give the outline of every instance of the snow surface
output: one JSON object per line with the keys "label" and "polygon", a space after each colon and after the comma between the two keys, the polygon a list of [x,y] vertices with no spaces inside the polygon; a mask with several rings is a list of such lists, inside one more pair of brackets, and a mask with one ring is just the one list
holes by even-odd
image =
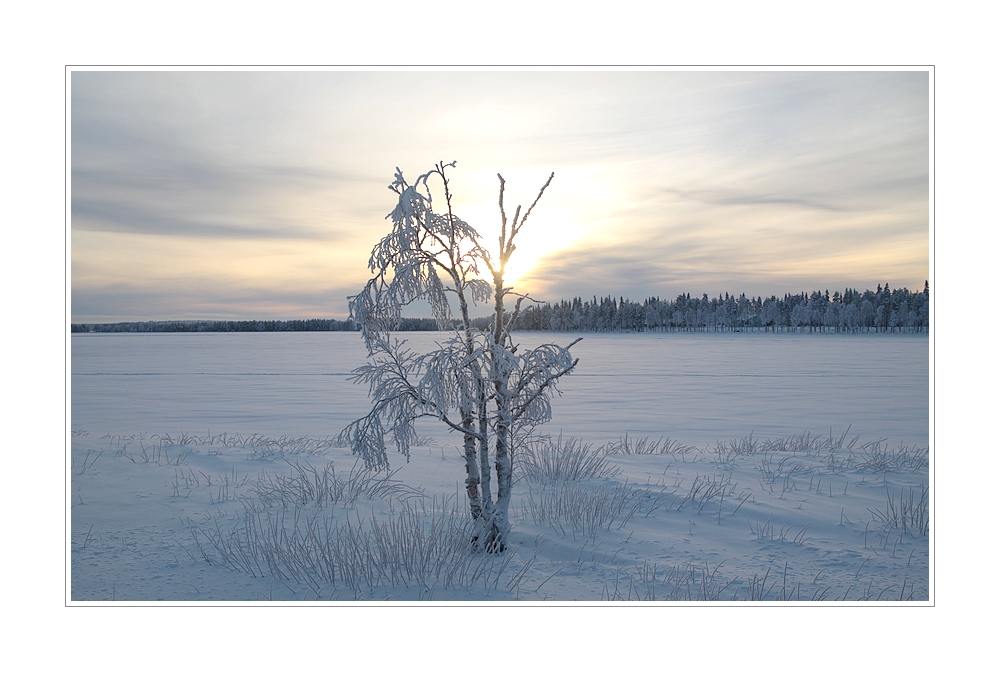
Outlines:
{"label": "snow surface", "polygon": [[[929,601],[930,571],[927,336],[903,335],[714,335],[692,334],[588,335],[573,351],[580,359],[579,371],[564,379],[548,434],[591,444],[588,457],[603,464],[602,475],[567,482],[523,478],[514,486],[512,550],[500,557],[468,556],[466,566],[434,572],[383,552],[382,569],[348,581],[337,564],[328,577],[280,562],[234,557],[234,537],[245,525],[246,503],[255,505],[258,522],[276,524],[285,536],[317,531],[370,533],[374,525],[401,524],[412,513],[427,533],[457,507],[461,524],[463,465],[456,437],[429,421],[420,428],[426,437],[409,462],[392,454],[394,474],[379,494],[331,503],[261,504],[261,494],[306,472],[332,470],[342,482],[358,475],[355,458],[328,440],[366,408],[365,390],[346,382],[350,370],[364,361],[363,341],[354,333],[73,335],[72,339],[72,428],[69,471],[71,602],[92,601],[493,601],[720,600]],[[629,440],[669,438],[682,446],[667,454],[605,454],[627,433]],[[524,345],[574,339],[566,334],[518,334]],[[407,334],[414,346],[431,344],[434,333]],[[230,547],[229,560],[212,540]]]}

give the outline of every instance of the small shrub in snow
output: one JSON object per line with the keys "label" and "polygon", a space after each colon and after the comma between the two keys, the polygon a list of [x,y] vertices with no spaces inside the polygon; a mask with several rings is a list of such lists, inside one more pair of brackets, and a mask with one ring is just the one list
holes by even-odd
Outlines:
{"label": "small shrub in snow", "polygon": [[421,493],[393,479],[392,474],[380,475],[362,466],[355,465],[345,477],[337,475],[333,461],[318,469],[307,462],[303,464],[288,462],[293,471],[290,475],[274,474],[264,471],[249,490],[261,507],[268,508],[278,505],[285,507],[312,503],[320,507],[338,504],[349,506],[361,498],[381,498],[396,497],[403,498],[421,496]]}
{"label": "small shrub in snow", "polygon": [[519,475],[528,480],[551,482],[565,480],[577,481],[614,476],[621,472],[620,468],[610,464],[603,449],[594,449],[592,445],[582,443],[579,439],[571,438],[564,442],[561,435],[555,440],[548,437],[538,438],[527,443],[516,453],[517,467]]}
{"label": "small shrub in snow", "polygon": [[720,565],[710,569],[707,563],[702,567],[695,567],[692,563],[682,566],[669,566],[660,570],[657,565],[644,560],[641,566],[637,563],[631,565],[619,565],[613,579],[605,580],[600,599],[610,601],[715,601],[727,599],[722,597],[723,592],[737,582],[722,583],[716,579]]}
{"label": "small shrub in snow", "polygon": [[736,495],[738,483],[733,482],[731,474],[702,475],[696,474],[687,495],[683,497],[676,509],[680,509],[687,503],[697,508],[697,513],[701,513],[711,505],[709,513],[715,512],[717,507],[720,520],[723,505],[728,497],[731,501],[743,502],[751,493],[745,490]]}
{"label": "small shrub in snow", "polygon": [[[276,579],[308,584],[318,596],[329,587],[371,591],[378,587],[418,586],[431,595],[434,588],[495,589],[502,583],[512,591],[525,574],[533,559],[519,566],[511,566],[517,549],[510,549],[502,555],[472,555],[469,543],[474,526],[459,510],[435,503],[425,509],[412,502],[405,504],[395,517],[365,520],[340,519],[317,510],[280,509],[275,512],[247,510],[242,522],[227,531],[217,524],[213,529],[193,528],[192,533],[205,560],[213,564],[219,562],[255,577],[271,576]],[[208,548],[201,543],[201,536],[208,540]]]}
{"label": "small shrub in snow", "polygon": [[876,473],[888,471],[908,470],[915,471],[926,469],[929,464],[929,452],[928,448],[901,445],[896,449],[889,449],[884,439],[867,443],[861,448],[861,456],[857,464],[859,470]]}
{"label": "small shrub in snow", "polygon": [[901,485],[898,497],[886,487],[886,503],[884,509],[869,509],[874,519],[880,525],[883,535],[889,531],[898,528],[903,533],[925,535],[929,534],[929,489],[925,486],[920,486],[916,493],[912,485],[906,493]]}
{"label": "small shrub in snow", "polygon": [[859,438],[847,439],[849,428],[838,437],[833,437],[832,430],[828,437],[813,435],[809,432],[784,438],[772,439],[755,439],[753,433],[740,439],[717,442],[715,453],[721,463],[728,463],[737,457],[765,453],[819,455],[826,453],[835,453],[842,450],[851,451]]}
{"label": "small shrub in snow", "polygon": [[307,436],[287,436],[273,437],[258,433],[245,434],[235,433],[231,434],[227,433],[211,434],[210,432],[203,436],[186,433],[180,433],[176,435],[166,434],[159,438],[166,446],[213,446],[246,449],[250,459],[267,460],[279,458],[289,455],[297,455],[301,454],[318,455],[333,447],[338,447],[334,437],[314,438]]}
{"label": "small shrub in snow", "polygon": [[682,444],[665,436],[653,442],[650,437],[636,438],[630,438],[627,434],[618,441],[609,443],[604,447],[607,454],[639,455],[656,454],[677,454],[693,451],[695,447]]}
{"label": "small shrub in snow", "polygon": [[521,501],[525,519],[530,519],[536,524],[545,524],[564,534],[568,527],[572,532],[590,536],[600,529],[616,527],[620,529],[645,506],[655,503],[657,495],[647,490],[636,489],[626,484],[604,484],[595,488],[574,482],[547,483],[532,489],[529,483],[527,496]]}

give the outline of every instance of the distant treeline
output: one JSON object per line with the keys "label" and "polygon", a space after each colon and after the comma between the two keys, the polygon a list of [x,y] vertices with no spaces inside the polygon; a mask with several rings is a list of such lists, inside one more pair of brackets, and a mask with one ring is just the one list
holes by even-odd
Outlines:
{"label": "distant treeline", "polygon": [[[530,305],[522,310],[515,328],[519,330],[613,332],[674,331],[741,332],[745,331],[846,332],[927,332],[929,324],[929,288],[926,281],[922,292],[911,292],[905,288],[889,290],[888,285],[861,292],[850,288],[830,295],[829,291],[770,297],[766,299],[725,294],[713,299],[706,294],[699,299],[683,293],[672,301],[651,297],[640,303],[624,298],[607,297],[585,301],[578,297],[572,300]],[[268,332],[291,331],[353,331],[358,329],[351,320],[310,319],[300,320],[151,321],[108,323],[71,324],[72,333],[137,332]],[[436,331],[439,325],[431,318],[402,318],[397,331]],[[481,317],[472,323],[484,329],[490,319]]]}
{"label": "distant treeline", "polygon": [[151,321],[104,323],[91,323],[71,324],[72,333],[107,332],[119,333],[146,332],[263,332],[286,331],[355,331],[354,322],[331,319],[310,319],[308,320],[214,320],[192,321]]}
{"label": "distant treeline", "polygon": [[929,288],[926,281],[922,292],[912,292],[905,288],[890,290],[887,286],[861,292],[851,288],[830,295],[829,291],[770,297],[765,299],[725,294],[713,299],[706,294],[699,299],[683,293],[672,301],[651,297],[640,303],[621,298],[608,297],[586,301],[579,299],[530,306],[523,310],[517,326],[522,330],[622,332],[645,331],[705,331],[888,332],[925,332],[929,325]]}
{"label": "distant treeline", "polygon": [[[71,332],[76,333],[87,333],[180,332],[258,332],[353,331],[358,329],[351,320],[321,319],[307,320],[252,320],[154,321],[103,323],[89,323],[71,324]],[[402,318],[398,331],[430,331],[439,330],[436,321],[428,318]]]}

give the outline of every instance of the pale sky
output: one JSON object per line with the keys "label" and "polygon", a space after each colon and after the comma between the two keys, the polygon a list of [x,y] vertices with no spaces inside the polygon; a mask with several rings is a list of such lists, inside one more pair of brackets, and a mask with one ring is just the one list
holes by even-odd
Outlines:
{"label": "pale sky", "polygon": [[388,232],[395,195],[387,189],[397,165],[411,180],[441,161],[458,161],[451,173],[455,212],[492,242],[499,227],[496,173],[505,175],[509,214],[517,203],[529,204],[551,171],[556,176],[521,235],[510,274],[516,289],[548,302],[578,296],[674,297],[679,293],[764,295],[888,284],[918,290],[929,276],[929,77],[926,71],[863,72],[76,72],[71,73],[72,318],[73,322],[218,318],[347,318],[347,297],[364,287],[369,249]]}

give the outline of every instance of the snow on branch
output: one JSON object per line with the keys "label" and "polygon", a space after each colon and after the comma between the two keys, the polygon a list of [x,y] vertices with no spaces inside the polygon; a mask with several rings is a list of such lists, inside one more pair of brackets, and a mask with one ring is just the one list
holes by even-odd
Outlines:
{"label": "snow on branch", "polygon": [[[504,269],[515,248],[514,239],[553,179],[551,174],[522,218],[520,205],[509,223],[504,208],[504,179],[500,177],[501,234],[496,258],[482,245],[478,232],[454,213],[446,169],[456,166],[441,162],[410,185],[398,168],[390,188],[399,198],[388,216],[393,229],[374,246],[368,265],[374,275],[361,293],[349,299],[351,318],[359,325],[369,351],[369,363],[355,370],[353,381],[367,384],[373,404],[369,414],[348,426],[340,436],[371,470],[389,466],[384,437],[391,435],[400,452],[409,457],[409,449],[416,439],[413,423],[420,417],[434,417],[462,435],[467,476],[466,486],[471,516],[481,530],[474,540],[486,550],[502,551],[509,524],[507,515],[512,487],[512,451],[535,426],[551,419],[550,394],[559,393],[555,383],[577,365],[568,348],[548,344],[518,355],[509,330],[519,316],[522,301],[531,298],[504,285]],[[428,300],[440,328],[453,328],[453,334],[428,353],[416,354],[390,335],[400,323],[402,308],[417,300]],[[469,304],[493,302],[493,316],[488,329],[475,328],[469,313]],[[442,181],[447,212],[434,212],[430,178]],[[506,327],[504,299],[509,293],[518,297]],[[491,495],[491,454],[496,473],[496,502]],[[481,277],[481,271],[490,273],[493,283]],[[452,319],[453,302],[457,303],[457,316]]]}

